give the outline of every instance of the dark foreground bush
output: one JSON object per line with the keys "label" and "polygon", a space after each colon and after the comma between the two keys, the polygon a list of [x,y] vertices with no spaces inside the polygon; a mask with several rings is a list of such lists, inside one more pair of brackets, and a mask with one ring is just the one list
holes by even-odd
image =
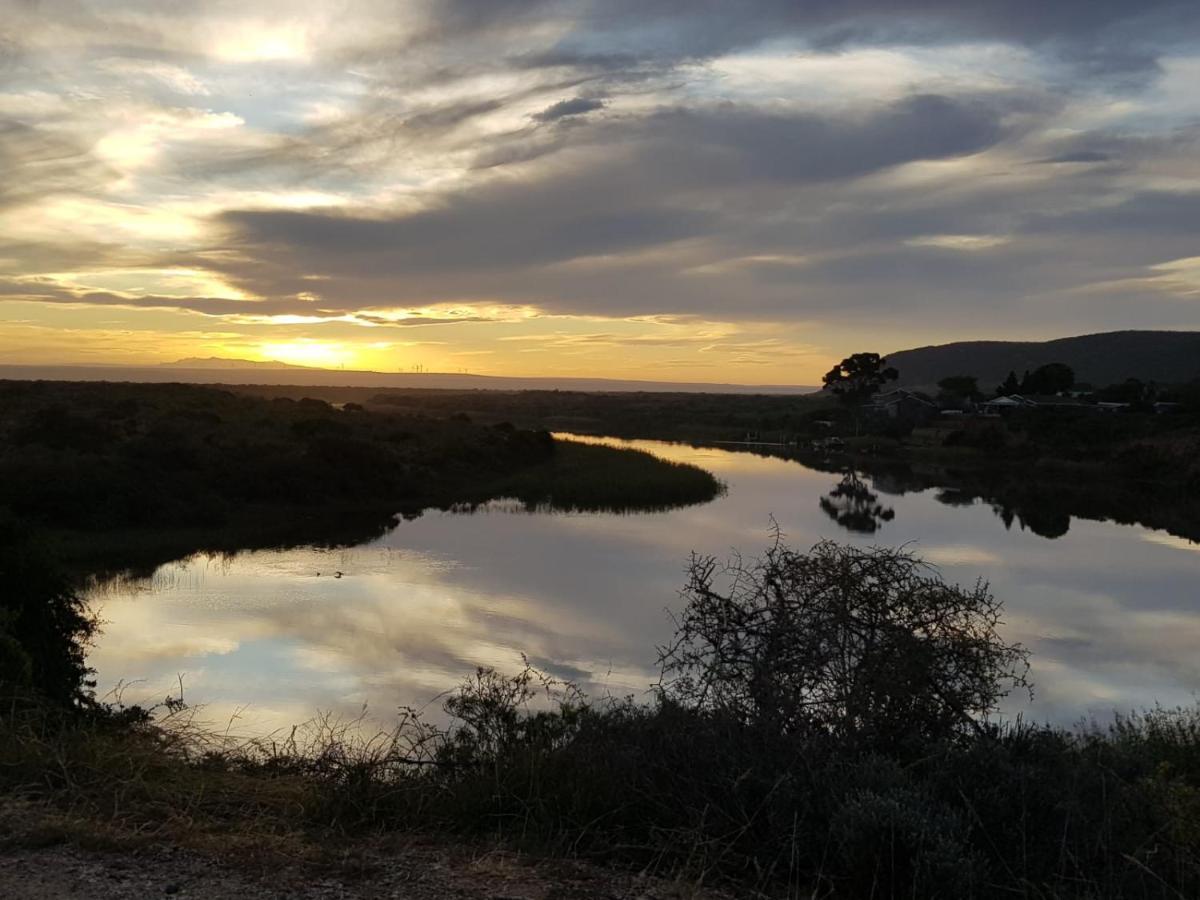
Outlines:
{"label": "dark foreground bush", "polygon": [[98,624],[80,595],[65,576],[52,564],[21,523],[0,508],[0,688],[34,689],[51,702],[67,707],[88,705],[92,684],[85,660],[86,649]]}

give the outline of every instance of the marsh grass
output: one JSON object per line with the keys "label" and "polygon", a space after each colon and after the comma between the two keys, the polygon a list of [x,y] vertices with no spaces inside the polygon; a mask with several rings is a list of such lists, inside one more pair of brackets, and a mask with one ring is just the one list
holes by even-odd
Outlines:
{"label": "marsh grass", "polygon": [[662,510],[706,502],[723,493],[726,487],[711,474],[695,466],[662,459],[644,451],[557,439],[553,458],[496,481],[487,489],[490,494],[518,498],[527,508],[582,511],[633,512]]}

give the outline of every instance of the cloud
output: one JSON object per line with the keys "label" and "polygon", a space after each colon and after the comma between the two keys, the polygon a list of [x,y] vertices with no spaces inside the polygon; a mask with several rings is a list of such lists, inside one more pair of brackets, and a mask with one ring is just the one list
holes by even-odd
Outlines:
{"label": "cloud", "polygon": [[1070,151],[1036,161],[1040,164],[1085,163],[1095,163],[1108,162],[1114,159],[1112,155],[1103,151],[1081,149],[1083,150]]}
{"label": "cloud", "polygon": [[[0,274],[0,295],[61,310],[65,304],[143,311],[148,322],[171,310],[266,327],[402,327],[419,322],[513,323],[508,317],[443,312],[505,308],[617,322],[665,314],[752,329],[763,323],[811,328],[815,345],[931,327],[1023,337],[1047,330],[1189,324],[1184,278],[1163,265],[1196,256],[1200,134],[1189,80],[1200,60],[1194,2],[855,0],[838,4],[701,0],[460,0],[415,4],[367,0],[334,11],[315,0],[185,5],[129,0],[102,5],[47,0],[8,6],[0,35]],[[703,343],[638,344],[620,329],[590,324],[575,331],[621,335],[621,346],[703,357]],[[748,361],[770,350],[725,345],[720,351]],[[578,340],[536,347],[553,355],[584,346]]]}
{"label": "cloud", "polygon": [[539,122],[552,122],[563,118],[577,116],[601,109],[605,106],[603,100],[593,98],[577,97],[557,102],[533,116]]}
{"label": "cloud", "polygon": [[65,135],[14,121],[0,121],[0,208],[42,199],[54,194],[94,190],[97,184],[115,178],[115,173],[93,155],[87,144],[71,135]]}
{"label": "cloud", "polygon": [[554,50],[540,57],[545,64],[610,68],[631,57],[664,65],[709,58],[770,39],[795,38],[817,48],[834,49],[854,44],[899,42],[936,43],[948,40],[1003,40],[1041,47],[1057,45],[1059,54],[1095,71],[1153,67],[1155,53],[1146,46],[1153,39],[1171,39],[1171,27],[1197,20],[1197,10],[1185,0],[1147,0],[1141,4],[1120,0],[1066,0],[1051,4],[1036,0],[857,0],[836,4],[798,3],[793,0],[755,0],[737,5],[717,0],[532,0],[528,2],[494,2],[490,0],[454,0],[433,6],[427,33],[441,40],[512,37],[533,26],[554,23],[557,39]]}

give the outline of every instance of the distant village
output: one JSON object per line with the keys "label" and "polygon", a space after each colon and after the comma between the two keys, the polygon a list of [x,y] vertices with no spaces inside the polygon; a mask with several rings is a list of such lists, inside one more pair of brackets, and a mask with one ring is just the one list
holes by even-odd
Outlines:
{"label": "distant village", "polygon": [[915,429],[966,420],[1002,419],[1016,416],[1028,420],[1030,414],[1061,414],[1087,417],[1137,414],[1159,416],[1196,411],[1200,406],[1200,388],[1195,383],[1187,386],[1162,385],[1133,378],[1103,387],[1076,381],[1074,370],[1062,363],[1049,363],[1019,376],[1014,372],[991,390],[982,390],[975,375],[959,375],[942,378],[932,390],[886,386],[900,377],[880,355],[863,353],[848,357],[826,375],[822,393],[840,400],[841,414],[812,418],[812,424],[827,433],[811,441],[814,450],[835,450],[845,446],[839,425],[852,426],[855,434],[887,434],[900,438]]}

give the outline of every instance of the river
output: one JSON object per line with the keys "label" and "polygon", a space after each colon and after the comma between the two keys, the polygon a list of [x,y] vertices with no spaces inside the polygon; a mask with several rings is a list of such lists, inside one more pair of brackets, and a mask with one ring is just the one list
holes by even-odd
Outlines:
{"label": "river", "polygon": [[1144,527],[1075,518],[1057,538],[1038,534],[979,500],[952,498],[934,488],[889,495],[885,482],[841,477],[782,458],[648,441],[614,442],[705,467],[729,486],[714,502],[665,512],[640,514],[528,512],[502,501],[471,513],[430,511],[354,548],[253,551],[226,557],[199,555],[162,566],[148,579],[118,580],[96,587],[91,596],[105,623],[90,656],[103,694],[121,686],[124,702],[155,702],[183,687],[185,701],[202,706],[203,721],[238,734],[259,735],[309,720],[319,711],[386,724],[398,705],[438,706],[436,698],[479,664],[515,671],[525,658],[551,674],[578,682],[591,695],[643,695],[656,676],[656,646],[669,638],[690,553],[753,555],[768,545],[773,521],[793,547],[806,547],[823,538],[858,544],[907,545],[953,581],[971,584],[981,577],[1005,604],[1005,634],[1031,650],[1035,698],[1010,698],[1005,714],[1065,724],[1153,705],[1193,704],[1200,679],[1200,544]]}

